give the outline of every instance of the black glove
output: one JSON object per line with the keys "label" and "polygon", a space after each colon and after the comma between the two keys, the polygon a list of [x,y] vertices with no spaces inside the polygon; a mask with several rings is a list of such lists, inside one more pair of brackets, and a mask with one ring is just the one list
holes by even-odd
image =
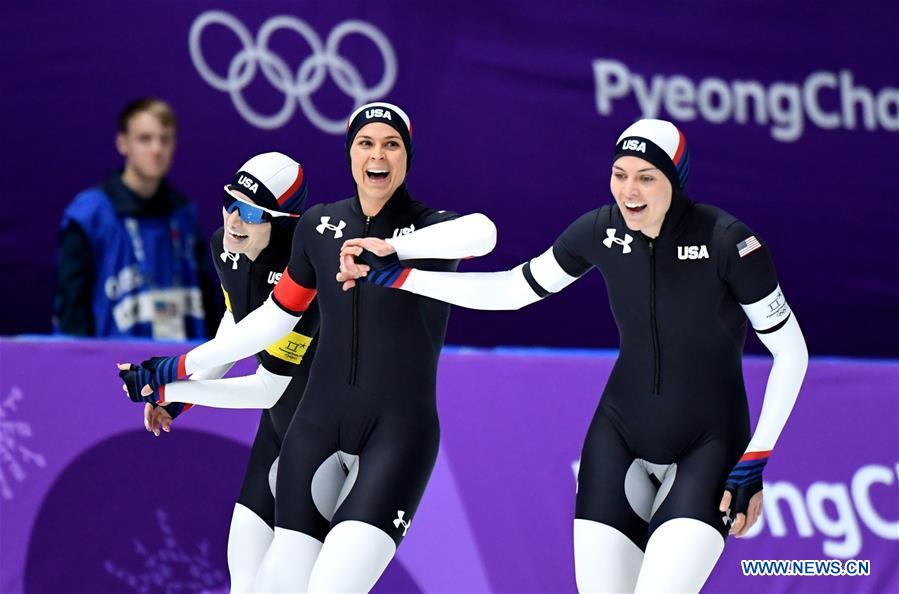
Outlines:
{"label": "black glove", "polygon": [[[184,370],[184,355],[173,357],[153,357],[143,362],[138,366],[132,365],[130,369],[119,371],[119,375],[125,384],[130,399],[135,402],[147,402],[155,404],[160,401],[164,401],[164,385],[186,377]],[[152,388],[152,392],[146,396],[141,394],[143,387],[148,385]]]}
{"label": "black glove", "polygon": [[730,506],[731,518],[735,518],[738,513],[747,514],[750,498],[763,489],[762,472],[767,463],[770,451],[765,452],[749,452],[744,455],[729,474],[725,484],[725,490],[731,493],[731,502]]}
{"label": "black glove", "polygon": [[181,355],[172,357],[153,357],[140,363],[140,367],[150,371],[151,375],[149,384],[155,391],[161,386],[178,380],[187,378],[185,367],[186,355]]}
{"label": "black glove", "polygon": [[[166,404],[163,406],[164,410],[168,413],[173,420],[179,416],[182,413],[189,409],[193,406],[192,404],[177,402],[172,402]],[[152,405],[154,408],[161,405],[153,403]]]}
{"label": "black glove", "polygon": [[368,282],[382,286],[392,286],[396,281],[407,269],[402,266],[396,254],[380,257],[369,251],[363,250],[362,255],[358,257],[364,263],[368,265],[370,269],[367,275],[356,279],[357,282]]}
{"label": "black glove", "polygon": [[143,387],[150,384],[152,373],[148,370],[132,364],[130,369],[119,371],[119,376],[125,384],[129,398],[134,402],[147,402],[155,404],[157,397],[155,390],[148,397],[141,394]]}

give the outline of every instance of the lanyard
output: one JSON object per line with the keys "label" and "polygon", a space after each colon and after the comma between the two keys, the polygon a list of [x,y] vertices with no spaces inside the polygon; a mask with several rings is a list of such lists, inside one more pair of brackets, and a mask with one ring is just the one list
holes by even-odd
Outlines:
{"label": "lanyard", "polygon": [[[138,262],[143,278],[151,282],[147,283],[152,287],[156,285],[156,280],[149,267],[140,231],[140,224],[137,218],[131,217],[125,217],[124,224],[131,241],[134,255]],[[173,256],[171,260],[172,272],[172,286],[181,286],[183,258],[182,249],[183,243],[182,234],[174,217],[168,218],[169,226],[169,235],[172,246]]]}

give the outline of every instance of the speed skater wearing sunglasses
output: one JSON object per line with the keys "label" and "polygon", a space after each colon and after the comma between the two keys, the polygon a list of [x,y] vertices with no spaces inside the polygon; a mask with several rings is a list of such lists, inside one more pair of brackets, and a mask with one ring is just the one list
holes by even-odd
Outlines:
{"label": "speed skater wearing sunglasses", "polygon": [[231,186],[228,185],[224,187],[223,205],[227,213],[231,213],[235,210],[237,210],[242,221],[249,224],[257,224],[269,222],[278,217],[299,218],[299,214],[280,212],[272,210],[256,205],[237,195]]}

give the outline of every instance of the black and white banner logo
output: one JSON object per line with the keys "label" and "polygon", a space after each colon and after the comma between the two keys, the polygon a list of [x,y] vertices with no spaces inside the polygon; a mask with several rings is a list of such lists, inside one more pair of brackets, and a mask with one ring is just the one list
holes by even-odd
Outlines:
{"label": "black and white banner logo", "polygon": [[[385,97],[391,90],[397,77],[397,59],[391,43],[381,31],[369,23],[359,20],[346,20],[335,26],[324,42],[310,25],[295,16],[283,15],[271,17],[261,25],[255,41],[244,24],[231,14],[217,9],[202,13],[192,24],[189,35],[189,48],[192,62],[203,79],[215,89],[228,93],[236,109],[249,124],[264,129],[276,129],[290,121],[298,104],[310,122],[325,133],[344,134],[347,118],[358,106]],[[353,34],[363,35],[376,46],[382,57],[384,70],[377,85],[368,88],[357,67],[338,53],[342,39]],[[203,54],[201,40],[203,33],[211,25],[221,25],[233,32],[243,47],[230,61],[226,76],[222,76],[212,70]],[[260,114],[249,105],[242,94],[255,78],[259,68],[266,80],[285,97],[281,110],[272,115]],[[268,46],[270,38],[281,29],[299,34],[313,51],[302,62],[294,75],[285,59],[273,52]],[[322,115],[312,101],[312,97],[324,84],[328,76],[339,89],[353,100],[353,107],[345,117],[335,120]]]}

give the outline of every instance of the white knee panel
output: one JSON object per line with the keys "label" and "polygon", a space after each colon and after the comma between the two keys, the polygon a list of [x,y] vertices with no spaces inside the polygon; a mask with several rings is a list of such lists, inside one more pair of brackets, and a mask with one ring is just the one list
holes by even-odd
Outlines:
{"label": "white knee panel", "polygon": [[626,536],[615,528],[598,522],[582,519],[574,519],[575,568],[577,585],[579,593],[610,593],[633,592],[640,570],[644,552]]}
{"label": "white knee panel", "polygon": [[675,518],[664,523],[654,531],[648,542],[644,558],[635,589],[635,593],[650,593],[673,592],[682,593],[699,592],[718,560],[724,548],[724,539],[718,531],[704,522],[688,518]]}
{"label": "white knee panel", "polygon": [[256,593],[268,592],[297,593],[306,592],[311,573],[322,546],[320,541],[307,534],[275,526],[274,538],[263,561],[253,587]]}
{"label": "white knee panel", "polygon": [[273,538],[273,530],[267,523],[247,507],[237,503],[233,511],[227,546],[227,557],[232,593],[252,593],[253,583],[259,568]]}
{"label": "white knee panel", "polygon": [[392,538],[379,528],[359,521],[343,521],[333,527],[326,538],[311,575],[307,592],[312,593],[354,593],[369,592],[373,587],[395,554],[396,546]]}

